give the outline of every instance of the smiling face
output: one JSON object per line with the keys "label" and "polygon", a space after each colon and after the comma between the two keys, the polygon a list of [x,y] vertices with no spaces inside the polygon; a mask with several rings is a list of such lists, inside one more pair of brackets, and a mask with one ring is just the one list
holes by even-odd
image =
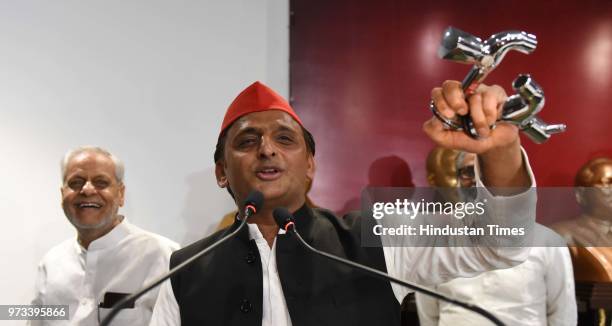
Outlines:
{"label": "smiling face", "polygon": [[265,206],[271,208],[283,206],[292,209],[297,209],[304,203],[308,180],[312,180],[314,173],[314,159],[307,149],[301,126],[287,113],[277,110],[269,110],[245,115],[235,122],[228,131],[224,151],[224,156],[216,164],[216,174],[218,185],[222,187],[230,187],[235,197],[236,203],[240,205],[251,190],[259,190],[264,194]]}
{"label": "smiling face", "polygon": [[84,151],[73,156],[67,163],[64,181],[61,189],[62,197],[62,206],[66,216],[73,225],[80,231],[100,231],[104,234],[120,221],[117,215],[118,210],[124,203],[124,184],[117,181],[115,174],[115,165],[109,156],[93,151]]}

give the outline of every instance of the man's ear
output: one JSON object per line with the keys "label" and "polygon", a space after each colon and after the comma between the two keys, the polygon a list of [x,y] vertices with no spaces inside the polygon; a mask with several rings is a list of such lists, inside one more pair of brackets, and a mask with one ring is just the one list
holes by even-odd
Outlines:
{"label": "man's ear", "polygon": [[314,179],[314,178],[316,167],[313,155],[308,155],[307,162],[308,165],[306,173],[307,178],[310,179],[311,183]]}
{"label": "man's ear", "polygon": [[225,172],[225,165],[223,160],[219,160],[215,165],[215,173],[217,181],[217,183],[220,188],[224,188],[228,187],[229,183],[228,184],[227,176]]}
{"label": "man's ear", "polygon": [[123,183],[122,182],[119,186],[119,206],[122,207],[124,206],[125,191],[125,187]]}

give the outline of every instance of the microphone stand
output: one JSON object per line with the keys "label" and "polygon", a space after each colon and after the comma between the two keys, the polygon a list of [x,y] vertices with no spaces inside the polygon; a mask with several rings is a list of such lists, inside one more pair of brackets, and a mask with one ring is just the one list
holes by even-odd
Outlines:
{"label": "microphone stand", "polygon": [[453,299],[414,284],[412,284],[389,275],[373,268],[324,252],[314,248],[305,241],[297,231],[293,222],[290,222],[286,224],[285,230],[296,236],[296,237],[302,245],[311,251],[330,260],[364,271],[371,275],[406,287],[415,291],[420,292],[443,301],[460,306],[466,309],[479,314],[486,318],[498,326],[505,326],[505,324],[492,314],[479,306]]}
{"label": "microphone stand", "polygon": [[131,305],[139,298],[147,292],[161,284],[161,283],[174,275],[196,260],[212,251],[218,246],[233,237],[243,229],[246,224],[247,219],[255,212],[253,211],[249,211],[248,205],[245,211],[245,216],[242,220],[238,228],[215,243],[173,268],[166,274],[156,279],[139,291],[123,299],[113,306],[108,315],[104,318],[100,324],[100,326],[108,326],[119,310]]}

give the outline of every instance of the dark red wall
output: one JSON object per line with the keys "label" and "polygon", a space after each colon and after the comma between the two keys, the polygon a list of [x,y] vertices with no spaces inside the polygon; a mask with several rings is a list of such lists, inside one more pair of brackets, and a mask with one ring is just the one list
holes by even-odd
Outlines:
{"label": "dark red wall", "polygon": [[573,176],[581,164],[598,154],[612,154],[612,1],[502,1],[314,0],[291,0],[290,73],[292,103],[317,141],[317,175],[311,196],[316,204],[341,211],[349,201],[354,208],[361,189],[368,184],[386,185],[393,179],[396,185],[426,185],[424,161],[433,145],[421,131],[422,123],[431,116],[427,108],[431,89],[446,79],[463,79],[470,66],[439,60],[436,53],[442,32],[449,24],[486,39],[492,34],[505,30],[520,29],[537,35],[539,44],[534,54],[527,55],[511,51],[485,82],[501,84],[510,94],[511,83],[519,73],[530,73],[546,92],[546,104],[540,116],[548,122],[562,122],[568,124],[568,131],[541,145],[535,145],[525,138],[521,140],[528,152],[539,185],[572,185]]}

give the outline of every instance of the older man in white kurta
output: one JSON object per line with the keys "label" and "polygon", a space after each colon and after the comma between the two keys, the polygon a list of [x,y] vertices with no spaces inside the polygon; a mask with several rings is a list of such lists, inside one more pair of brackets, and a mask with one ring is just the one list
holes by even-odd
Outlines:
{"label": "older man in white kurta", "polygon": [[[105,150],[97,147],[86,146],[67,152],[62,163],[62,205],[67,218],[77,230],[77,237],[67,240],[50,250],[39,264],[36,286],[36,295],[31,304],[44,305],[69,305],[69,320],[30,321],[32,325],[98,325],[109,309],[119,299],[134,292],[166,270],[171,253],[179,248],[177,244],[163,237],[143,230],[129,223],[125,217],[117,213],[124,201],[123,164],[117,157]],[[133,307],[122,309],[115,319],[113,325],[148,325],[158,291],[154,290],[137,300]]]}

